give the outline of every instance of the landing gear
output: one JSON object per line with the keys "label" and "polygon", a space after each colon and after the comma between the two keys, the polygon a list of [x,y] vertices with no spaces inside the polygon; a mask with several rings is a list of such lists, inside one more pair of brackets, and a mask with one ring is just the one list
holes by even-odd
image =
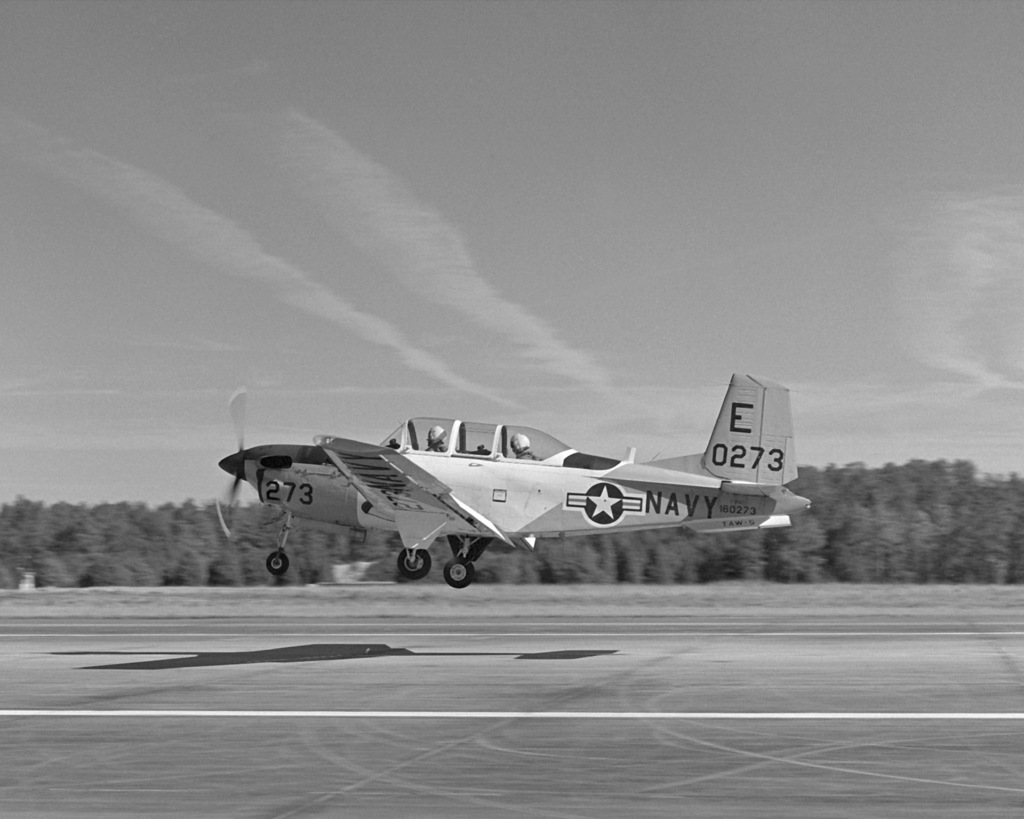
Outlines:
{"label": "landing gear", "polygon": [[443,571],[443,575],[446,582],[452,587],[458,589],[464,588],[471,584],[475,576],[475,568],[473,563],[458,557],[454,557],[445,564]]}
{"label": "landing gear", "polygon": [[292,515],[289,511],[286,515],[278,541],[278,548],[268,556],[266,563],[267,570],[276,577],[281,577],[287,572],[289,565],[289,560],[284,550],[288,535],[292,528]]}
{"label": "landing gear", "polygon": [[266,563],[267,570],[277,578],[285,574],[289,566],[289,560],[286,554],[282,551],[276,551],[269,554]]}
{"label": "landing gear", "polygon": [[[491,538],[449,535],[448,540],[453,556],[443,567],[443,576],[448,585],[460,589],[470,585],[475,578],[475,570],[474,561],[478,559],[491,542]],[[397,568],[401,577],[410,580],[418,580],[423,578],[429,573],[432,563],[431,555],[424,547],[415,549],[404,549],[397,554]]]}
{"label": "landing gear", "polygon": [[449,535],[448,540],[454,557],[445,564],[443,574],[445,580],[452,588],[463,589],[472,583],[475,577],[475,570],[474,561],[478,559],[491,542],[490,538]]}
{"label": "landing gear", "polygon": [[405,549],[398,553],[397,567],[400,575],[409,580],[419,580],[426,576],[431,569],[432,561],[430,554],[424,549]]}

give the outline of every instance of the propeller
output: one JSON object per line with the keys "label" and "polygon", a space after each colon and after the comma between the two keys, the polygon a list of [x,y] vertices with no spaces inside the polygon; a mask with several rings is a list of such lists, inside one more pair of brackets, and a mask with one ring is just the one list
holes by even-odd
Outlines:
{"label": "propeller", "polygon": [[[245,481],[245,460],[244,433],[247,397],[247,390],[243,387],[236,391],[229,400],[229,411],[235,430],[238,447],[237,452],[222,459],[219,463],[220,468],[234,476],[234,481],[229,489],[224,502],[225,506],[230,510],[234,505],[240,485]],[[222,529],[227,537],[231,538],[231,533],[222,511],[220,499],[216,501],[218,517]]]}
{"label": "propeller", "polygon": [[229,399],[229,410],[235,430],[239,451],[244,450],[244,435],[247,395],[247,389],[243,387],[235,391]]}

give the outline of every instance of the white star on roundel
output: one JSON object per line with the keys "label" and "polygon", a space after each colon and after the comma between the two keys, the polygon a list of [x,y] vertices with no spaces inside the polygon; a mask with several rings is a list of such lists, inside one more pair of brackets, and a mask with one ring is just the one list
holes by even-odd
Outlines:
{"label": "white star on roundel", "polygon": [[608,486],[604,484],[600,495],[596,496],[590,494],[589,499],[594,505],[594,510],[590,517],[594,518],[602,514],[613,520],[617,517],[613,509],[614,505],[622,503],[622,499],[609,496]]}

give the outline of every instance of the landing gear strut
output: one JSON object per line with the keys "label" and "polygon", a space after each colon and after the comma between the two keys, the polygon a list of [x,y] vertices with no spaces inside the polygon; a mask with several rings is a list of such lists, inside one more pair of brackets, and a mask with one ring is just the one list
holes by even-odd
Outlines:
{"label": "landing gear strut", "polygon": [[287,572],[289,565],[289,560],[284,550],[288,535],[292,528],[292,516],[291,512],[287,512],[279,537],[277,550],[269,554],[266,563],[267,570],[276,577],[281,577]]}
{"label": "landing gear strut", "polygon": [[448,541],[454,557],[444,565],[443,575],[446,582],[453,588],[461,589],[466,587],[472,583],[475,577],[475,570],[474,561],[478,559],[491,542],[491,538],[448,535]]}

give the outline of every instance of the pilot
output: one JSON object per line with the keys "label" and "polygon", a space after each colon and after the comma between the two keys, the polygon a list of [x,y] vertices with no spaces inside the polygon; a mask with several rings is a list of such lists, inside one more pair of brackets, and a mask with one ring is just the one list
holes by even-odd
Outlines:
{"label": "pilot", "polygon": [[434,425],[428,432],[427,444],[426,451],[433,452],[444,452],[446,448],[445,440],[446,430],[439,425]]}
{"label": "pilot", "polygon": [[511,437],[510,445],[517,459],[528,460],[540,460],[530,451],[530,441],[528,437],[521,433],[516,433]]}

